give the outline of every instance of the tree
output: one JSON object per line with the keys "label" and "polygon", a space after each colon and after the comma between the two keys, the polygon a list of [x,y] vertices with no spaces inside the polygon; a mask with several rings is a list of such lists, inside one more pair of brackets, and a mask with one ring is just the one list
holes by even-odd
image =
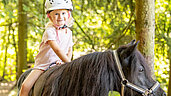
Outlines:
{"label": "tree", "polygon": [[171,48],[169,48],[169,54],[170,66],[169,79],[169,84],[168,87],[169,85],[168,90],[168,96],[171,96]]}
{"label": "tree", "polygon": [[169,78],[168,91],[168,96],[171,96],[171,38],[169,38],[169,31],[167,32],[168,34],[167,33],[168,38],[166,38],[168,47],[169,47],[168,50],[168,58],[170,62],[169,61],[170,67]]}
{"label": "tree", "polygon": [[138,47],[138,48],[142,54],[143,54],[146,59],[146,60],[150,67],[153,75],[154,75],[154,47],[155,41],[154,43],[155,27],[155,1],[153,0],[136,0],[136,24],[135,22],[136,30],[136,39],[140,41],[140,43]]}
{"label": "tree", "polygon": [[26,48],[27,50],[26,46],[27,48],[26,44],[27,45],[26,41],[27,42],[26,38],[27,36],[27,16],[26,12],[23,8],[24,6],[24,2],[25,4],[26,0],[18,0],[18,64],[17,75],[17,79],[22,73],[23,68],[27,63],[27,53]]}

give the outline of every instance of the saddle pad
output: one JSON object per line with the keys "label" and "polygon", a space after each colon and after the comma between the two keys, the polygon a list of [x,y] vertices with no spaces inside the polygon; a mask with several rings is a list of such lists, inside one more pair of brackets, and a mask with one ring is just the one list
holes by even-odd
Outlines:
{"label": "saddle pad", "polygon": [[55,68],[59,66],[55,66],[53,67],[52,67],[46,71],[39,77],[34,86],[34,90],[33,93],[35,93],[31,96],[41,96],[43,89],[47,79],[55,70],[56,69],[58,68]]}
{"label": "saddle pad", "polygon": [[[38,79],[31,90],[30,89],[29,96],[41,96],[43,89],[44,86],[48,77],[53,73],[56,68],[57,67],[59,66],[55,66],[53,67],[52,67],[43,73]],[[33,69],[29,69],[23,73],[20,77],[17,83],[18,91],[18,92],[17,96],[19,96],[19,94],[21,86],[25,79],[28,75]]]}

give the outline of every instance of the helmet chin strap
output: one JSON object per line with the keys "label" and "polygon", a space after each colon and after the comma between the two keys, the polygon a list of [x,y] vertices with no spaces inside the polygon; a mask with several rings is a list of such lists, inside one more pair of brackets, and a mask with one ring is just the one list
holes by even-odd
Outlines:
{"label": "helmet chin strap", "polygon": [[54,24],[54,25],[57,29],[58,30],[67,28],[67,25],[65,24],[61,27],[62,26],[58,26],[57,24]]}
{"label": "helmet chin strap", "polygon": [[50,14],[48,13],[47,12],[47,17],[50,18]]}

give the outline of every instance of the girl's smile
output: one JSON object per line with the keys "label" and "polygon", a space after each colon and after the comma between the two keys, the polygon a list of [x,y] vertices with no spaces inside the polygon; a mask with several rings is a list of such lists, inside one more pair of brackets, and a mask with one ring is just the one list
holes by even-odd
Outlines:
{"label": "girl's smile", "polygon": [[57,20],[57,22],[61,22],[65,20]]}

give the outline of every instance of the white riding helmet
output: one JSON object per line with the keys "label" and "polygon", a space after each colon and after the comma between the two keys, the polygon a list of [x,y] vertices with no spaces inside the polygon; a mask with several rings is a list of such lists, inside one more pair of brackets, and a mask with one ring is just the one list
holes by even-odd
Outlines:
{"label": "white riding helmet", "polygon": [[71,0],[46,0],[45,6],[46,10],[45,9],[46,13],[49,11],[59,9],[66,9],[73,10],[73,8]]}

